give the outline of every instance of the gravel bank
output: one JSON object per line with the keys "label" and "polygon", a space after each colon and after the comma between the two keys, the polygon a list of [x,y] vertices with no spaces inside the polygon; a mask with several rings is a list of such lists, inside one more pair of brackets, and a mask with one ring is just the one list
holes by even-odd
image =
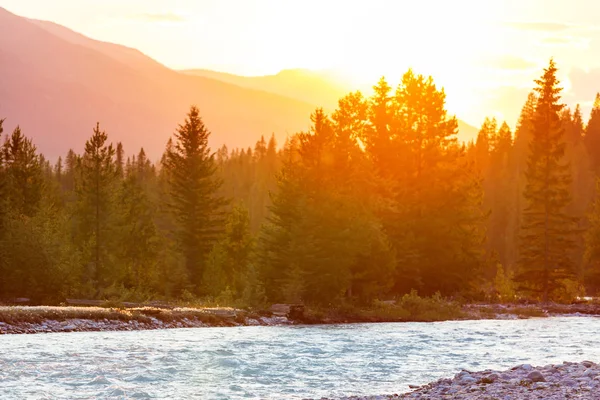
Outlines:
{"label": "gravel bank", "polygon": [[164,310],[152,308],[120,309],[114,309],[94,307],[56,307],[40,306],[38,307],[0,307],[0,334],[28,334],[57,332],[122,331],[181,328],[215,327],[260,325],[267,326],[292,324],[287,318],[275,316],[263,316],[256,314],[250,314],[241,310],[227,309],[189,309],[185,308],[169,310]]}
{"label": "gravel bank", "polygon": [[487,370],[479,372],[472,372],[464,370],[455,375],[453,379],[442,379],[420,387],[413,387],[414,391],[400,395],[396,394],[387,396],[347,397],[340,400],[374,400],[397,399],[415,399],[419,400],[456,399],[470,400],[474,399],[487,400],[530,400],[537,399],[554,400],[575,399],[600,400],[600,365],[590,361],[584,361],[580,363],[567,362],[537,367],[525,364],[514,367],[506,371],[499,371]]}

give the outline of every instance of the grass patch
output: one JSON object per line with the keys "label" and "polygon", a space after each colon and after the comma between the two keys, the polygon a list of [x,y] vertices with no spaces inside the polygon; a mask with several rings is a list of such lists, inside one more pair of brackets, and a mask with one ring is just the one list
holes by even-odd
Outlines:
{"label": "grass patch", "polygon": [[460,304],[443,298],[438,294],[431,297],[420,297],[415,290],[405,295],[393,304],[381,302],[377,302],[369,307],[360,307],[349,304],[344,304],[330,308],[306,307],[304,323],[334,323],[369,322],[429,322],[462,319],[465,317]]}

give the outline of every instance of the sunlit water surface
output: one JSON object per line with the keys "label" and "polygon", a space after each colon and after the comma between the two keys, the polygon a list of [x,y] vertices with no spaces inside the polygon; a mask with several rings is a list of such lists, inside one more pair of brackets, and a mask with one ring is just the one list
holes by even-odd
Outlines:
{"label": "sunlit water surface", "polygon": [[505,369],[521,363],[540,365],[565,361],[600,360],[600,318],[566,317],[558,318],[502,321],[458,321],[435,323],[396,323],[316,326],[177,329],[154,331],[69,333],[0,336],[0,399],[114,398],[225,399],[249,398],[288,399],[335,397],[346,395],[402,393],[408,390],[407,384],[423,384],[441,377],[453,375],[459,370]]}

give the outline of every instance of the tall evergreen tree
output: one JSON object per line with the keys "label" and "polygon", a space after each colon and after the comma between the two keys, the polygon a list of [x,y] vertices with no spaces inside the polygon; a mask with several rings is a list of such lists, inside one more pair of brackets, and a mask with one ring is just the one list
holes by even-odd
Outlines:
{"label": "tall evergreen tree", "polygon": [[522,234],[520,244],[520,268],[515,278],[524,290],[539,295],[545,301],[549,300],[553,291],[561,287],[561,280],[575,276],[575,268],[572,257],[574,226],[575,219],[567,215],[565,211],[571,200],[570,188],[571,180],[570,166],[564,162],[565,146],[564,132],[559,115],[563,105],[559,103],[561,90],[556,75],[557,69],[552,59],[541,78],[536,81],[537,104],[531,121],[533,137],[530,146],[526,175],[527,183],[524,194],[527,202],[523,217]]}
{"label": "tall evergreen tree", "polygon": [[600,93],[597,93],[585,133],[585,143],[591,162],[591,166],[596,175],[600,175]]}
{"label": "tall evergreen tree", "polygon": [[[119,218],[120,226],[119,245],[117,249],[121,264],[120,278],[126,285],[142,292],[152,287],[157,277],[160,238],[152,215],[156,212],[148,194],[147,187],[147,160],[143,158],[141,166],[139,158],[123,181],[119,196]],[[139,154],[144,154],[142,150]]]}
{"label": "tall evergreen tree", "polygon": [[389,165],[388,175],[394,177],[397,189],[393,214],[386,221],[386,228],[398,252],[398,274],[395,290],[403,293],[417,288],[427,295],[439,291],[446,295],[473,291],[481,270],[485,220],[481,207],[482,190],[479,176],[466,158],[464,149],[457,144],[457,119],[446,112],[444,91],[436,88],[432,78],[414,74],[410,69],[403,77],[394,98],[395,119],[392,124],[396,129],[389,147],[393,152],[395,161]]}
{"label": "tall evergreen tree", "polygon": [[8,205],[11,211],[17,214],[22,214],[28,216],[32,216],[36,211],[41,199],[43,191],[44,179],[40,158],[32,141],[24,136],[18,126],[9,137],[7,137],[2,148],[4,164]]}
{"label": "tall evergreen tree", "polygon": [[[7,207],[7,197],[6,188],[5,175],[4,156],[2,151],[0,151],[0,240],[3,232],[3,225],[6,211]],[[3,131],[3,127],[4,119],[0,119],[0,140],[2,137]]]}
{"label": "tall evergreen tree", "polygon": [[197,291],[201,291],[201,282],[207,256],[223,229],[223,207],[227,204],[226,200],[217,194],[223,182],[216,176],[217,166],[208,144],[210,133],[206,128],[201,118],[197,107],[192,106],[183,125],[180,125],[175,135],[175,141],[166,154],[165,164],[170,191],[169,205],[178,223],[177,232],[178,239],[186,260],[186,266],[190,277]]}
{"label": "tall evergreen tree", "polygon": [[597,193],[600,193],[600,178],[598,178],[596,184],[596,197],[593,202],[591,211],[588,215],[589,227],[585,235],[585,283],[588,289],[592,289],[592,293],[597,293],[600,289],[600,198]]}
{"label": "tall evergreen tree", "polygon": [[115,160],[116,166],[116,173],[118,177],[122,178],[124,175],[124,168],[125,162],[124,157],[125,157],[124,153],[124,149],[122,143],[118,141],[116,148],[116,162]]}
{"label": "tall evergreen tree", "polygon": [[116,189],[116,171],[114,160],[115,151],[112,144],[107,144],[108,137],[105,132],[101,131],[99,122],[94,129],[92,137],[86,141],[84,153],[80,160],[79,165],[80,170],[75,183],[76,188],[77,204],[76,216],[78,223],[77,235],[80,241],[79,246],[89,254],[90,269],[88,278],[102,287],[112,284],[113,273],[110,258],[110,243],[114,239],[111,233],[114,220],[114,205]]}

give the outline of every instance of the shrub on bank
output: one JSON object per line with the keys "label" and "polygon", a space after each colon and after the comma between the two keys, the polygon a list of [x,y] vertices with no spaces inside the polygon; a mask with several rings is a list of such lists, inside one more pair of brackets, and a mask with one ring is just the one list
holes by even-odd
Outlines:
{"label": "shrub on bank", "polygon": [[445,299],[438,293],[431,297],[420,297],[417,292],[413,290],[396,301],[385,302],[379,301],[374,302],[370,307],[361,307],[348,303],[344,303],[329,308],[315,307],[308,307],[305,314],[306,322],[312,323],[351,322],[428,322],[459,319],[463,318],[464,314],[459,303]]}

